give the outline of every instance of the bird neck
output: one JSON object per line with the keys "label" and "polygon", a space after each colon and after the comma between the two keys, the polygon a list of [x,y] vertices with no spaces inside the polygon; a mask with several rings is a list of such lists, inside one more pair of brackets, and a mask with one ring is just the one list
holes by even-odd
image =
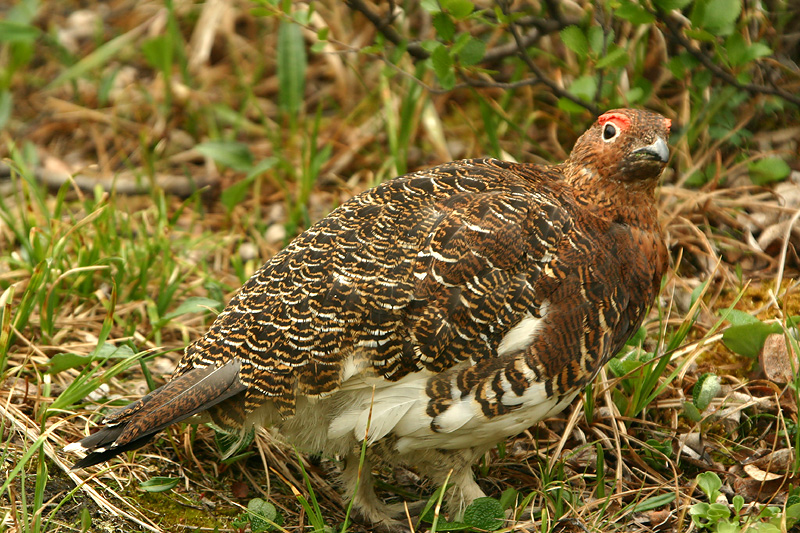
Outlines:
{"label": "bird neck", "polygon": [[600,171],[584,166],[577,169],[566,167],[565,172],[566,178],[572,185],[577,203],[583,206],[597,217],[647,229],[657,226],[657,212],[655,206],[655,191],[658,180],[620,181],[606,176]]}

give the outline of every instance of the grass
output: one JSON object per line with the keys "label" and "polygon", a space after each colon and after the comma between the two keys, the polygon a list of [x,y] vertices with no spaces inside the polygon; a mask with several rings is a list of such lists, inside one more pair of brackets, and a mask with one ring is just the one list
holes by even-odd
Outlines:
{"label": "grass", "polygon": [[[392,176],[456,158],[490,155],[523,161],[562,160],[591,116],[562,110],[537,88],[440,90],[429,66],[375,43],[374,29],[335,2],[318,3],[313,16],[285,4],[230,5],[204,19],[201,5],[135,3],[125,0],[88,6],[86,22],[63,17],[75,7],[68,3],[22,0],[1,21],[0,144],[0,326],[0,531],[163,531],[256,528],[246,508],[285,531],[331,528],[344,533],[367,530],[351,520],[331,480],[336,461],[300,455],[270,432],[259,432],[250,446],[226,460],[211,428],[181,424],[94,474],[70,472],[62,447],[86,434],[103,413],[164,382],[187,344],[201,334],[243,281],[297,233],[353,195]],[[758,353],[767,333],[781,333],[797,354],[798,264],[792,229],[799,205],[778,198],[791,195],[780,161],[797,171],[800,161],[790,142],[800,123],[797,108],[728,87],[686,82],[665,72],[645,106],[672,112],[679,126],[671,141],[675,153],[658,200],[673,262],[660,296],[640,332],[569,410],[494,449],[477,465],[479,483],[511,517],[500,531],[646,531],[664,526],[682,532],[717,509],[698,485],[712,471],[721,479],[720,495],[740,494],[730,524],[765,523],[788,530],[794,517],[790,487],[799,483],[798,374],[784,383],[768,379]],[[432,510],[441,508],[438,495],[412,472],[378,472],[385,499],[430,498]],[[558,46],[553,36],[540,60],[569,80],[588,75],[592,62]],[[644,58],[650,43],[636,27],[617,25]],[[448,518],[436,512],[422,529],[445,531]],[[527,69],[520,62],[507,73],[509,84],[524,78]],[[750,463],[794,451],[788,464]],[[201,54],[204,31],[213,37],[208,57]],[[636,63],[634,85],[645,87],[640,63]],[[609,94],[614,71],[600,78]]]}

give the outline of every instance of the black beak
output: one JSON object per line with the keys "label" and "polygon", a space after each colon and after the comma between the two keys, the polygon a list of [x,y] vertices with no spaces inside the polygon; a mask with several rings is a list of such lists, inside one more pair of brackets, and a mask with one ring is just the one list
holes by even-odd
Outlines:
{"label": "black beak", "polygon": [[649,159],[666,163],[669,158],[669,149],[666,141],[659,136],[653,144],[635,150],[631,153],[642,159]]}

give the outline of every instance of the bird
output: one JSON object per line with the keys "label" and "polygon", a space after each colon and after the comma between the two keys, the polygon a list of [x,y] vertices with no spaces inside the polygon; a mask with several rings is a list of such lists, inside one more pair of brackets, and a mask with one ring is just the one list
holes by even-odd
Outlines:
{"label": "bird", "polygon": [[[639,328],[659,292],[669,257],[658,220],[655,191],[669,158],[670,119],[647,110],[617,109],[603,113],[577,140],[566,162],[550,165],[509,162],[491,158],[459,160],[390,179],[351,198],[301,234],[253,274],[201,338],[189,344],[168,383],[106,417],[99,430],[66,448],[83,456],[72,468],[86,468],[148,443],[160,430],[202,412],[217,429],[240,436],[259,427],[273,427],[298,449],[342,459],[341,490],[361,520],[377,529],[401,531],[398,504],[385,504],[374,491],[373,465],[410,465],[438,486],[447,483],[448,513],[456,518],[483,492],[473,476],[472,464],[498,443],[565,409]],[[366,444],[363,468],[358,464]]]}

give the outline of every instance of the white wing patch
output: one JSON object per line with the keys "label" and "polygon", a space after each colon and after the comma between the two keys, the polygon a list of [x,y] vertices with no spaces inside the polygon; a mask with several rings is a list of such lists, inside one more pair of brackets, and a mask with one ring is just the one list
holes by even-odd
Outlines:
{"label": "white wing patch", "polygon": [[[346,400],[348,405],[343,408],[330,423],[328,429],[328,438],[333,439],[344,437],[351,433],[359,442],[367,435],[368,444],[373,444],[393,431],[401,420],[413,410],[418,411],[420,407],[427,422],[422,422],[426,427],[431,419],[424,414],[428,399],[425,393],[426,384],[432,373],[428,371],[420,371],[406,376],[394,383],[379,377],[370,377],[356,376],[342,383],[341,391],[346,391]],[[369,433],[367,434],[367,423],[369,423]]]}
{"label": "white wing patch", "polygon": [[[524,350],[531,344],[538,329],[541,326],[543,318],[534,317],[529,311],[517,324],[508,331],[502,339],[498,347],[497,352],[498,356],[502,356],[506,354]],[[544,317],[547,311],[548,304],[545,301],[540,308],[542,317]]]}
{"label": "white wing patch", "polygon": [[[395,431],[399,438],[396,444],[397,452],[403,454],[417,450],[430,448],[457,449],[469,448],[477,445],[498,442],[510,436],[518,434],[537,422],[563,410],[577,396],[577,391],[565,397],[559,402],[557,397],[547,397],[544,382],[534,382],[519,399],[521,406],[510,413],[490,419],[484,416],[478,403],[471,394],[458,403],[450,407],[436,419],[437,426],[441,428],[440,432],[433,433],[427,426],[427,431],[420,430],[405,434]],[[403,425],[399,424],[398,429]]]}

